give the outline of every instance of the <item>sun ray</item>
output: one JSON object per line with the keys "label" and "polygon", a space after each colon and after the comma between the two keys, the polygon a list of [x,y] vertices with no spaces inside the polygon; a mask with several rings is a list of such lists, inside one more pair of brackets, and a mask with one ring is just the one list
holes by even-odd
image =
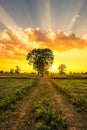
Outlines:
{"label": "sun ray", "polygon": [[14,34],[15,30],[16,29],[18,28],[16,24],[7,13],[0,5],[0,20],[11,32],[12,30]]}
{"label": "sun ray", "polygon": [[77,21],[77,20],[80,16],[79,17],[79,13],[83,5],[84,1],[85,0],[79,0],[78,5],[78,6],[75,11],[75,13],[72,19],[72,21],[70,27],[70,31],[72,31],[74,26]]}
{"label": "sun ray", "polygon": [[14,21],[7,13],[3,8],[4,7],[0,6],[0,20],[2,23],[3,24],[14,34],[17,35],[17,38],[18,36],[19,40],[23,40],[23,33],[22,29],[20,29]]}
{"label": "sun ray", "polygon": [[42,23],[40,23],[43,29],[50,30],[52,29],[51,22],[51,1],[49,0],[45,0],[43,1],[39,0],[38,3],[38,10],[40,18],[40,22]]}
{"label": "sun ray", "polygon": [[46,13],[47,26],[48,30],[49,30],[53,29],[51,27],[51,11],[50,0],[45,0],[45,15]]}

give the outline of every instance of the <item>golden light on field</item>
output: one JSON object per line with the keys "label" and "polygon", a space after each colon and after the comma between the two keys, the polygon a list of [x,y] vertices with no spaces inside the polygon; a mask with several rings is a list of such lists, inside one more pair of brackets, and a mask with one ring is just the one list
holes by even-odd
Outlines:
{"label": "golden light on field", "polygon": [[[49,48],[54,51],[53,52],[54,56],[54,60],[53,65],[50,70],[56,72],[59,70],[57,69],[60,64],[65,64],[67,67],[66,71],[68,72],[72,71],[79,72],[83,72],[87,71],[87,60],[86,62],[87,54],[87,30],[86,25],[87,21],[85,15],[86,17],[86,6],[85,1],[79,0],[79,2],[78,2],[74,0],[70,3],[65,0],[66,1],[53,1],[49,0],[39,1],[41,0],[33,1],[29,0],[28,3],[27,3],[22,0],[21,1],[23,2],[16,1],[12,1],[12,3],[2,1],[1,3],[0,1],[0,22],[1,28],[4,28],[0,36],[0,70],[9,71],[11,67],[12,68],[13,68],[17,65],[19,65],[22,70],[22,72],[27,71],[25,72],[33,71],[32,66],[29,66],[27,60],[26,62],[26,57],[28,52],[35,48]],[[71,10],[67,10],[69,6]],[[26,8],[28,4],[29,8]],[[74,5],[73,7],[71,6]],[[20,6],[21,8],[18,7]]]}

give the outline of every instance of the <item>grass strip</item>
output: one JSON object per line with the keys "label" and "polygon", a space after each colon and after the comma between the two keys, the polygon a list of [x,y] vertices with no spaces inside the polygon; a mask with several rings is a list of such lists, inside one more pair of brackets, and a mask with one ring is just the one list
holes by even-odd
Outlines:
{"label": "grass strip", "polygon": [[77,108],[77,111],[85,111],[87,114],[87,100],[85,100],[85,98],[83,96],[79,95],[77,95],[64,88],[62,85],[58,84],[58,82],[53,79],[51,79],[52,84],[55,86],[56,90],[62,93],[63,94],[67,95],[72,102]]}
{"label": "grass strip", "polygon": [[8,96],[7,94],[3,100],[1,100],[0,105],[0,113],[2,113],[4,111],[9,109],[14,110],[15,108],[15,104],[17,100],[19,100],[23,99],[23,97],[27,92],[28,90],[34,86],[35,86],[38,81],[39,80],[35,80],[31,82],[31,83],[26,86],[20,88],[16,90],[15,94],[13,95]]}

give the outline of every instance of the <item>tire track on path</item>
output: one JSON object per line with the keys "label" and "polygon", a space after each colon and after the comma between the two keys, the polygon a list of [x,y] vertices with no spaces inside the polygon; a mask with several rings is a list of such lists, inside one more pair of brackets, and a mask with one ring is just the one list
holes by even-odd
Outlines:
{"label": "tire track on path", "polygon": [[[63,110],[63,114],[67,117],[68,126],[67,130],[87,130],[87,124],[79,113],[76,112],[75,108],[69,101],[66,97],[56,90],[54,85],[51,82],[49,78],[43,77],[45,78],[40,78],[38,82],[34,88],[30,91],[29,90],[29,94],[26,95],[23,99],[23,100],[17,102],[19,110],[15,110],[16,113],[17,111],[18,118],[13,120],[12,126],[10,128],[6,129],[7,130],[23,130],[22,125],[23,127],[23,122],[25,126],[25,121],[27,117],[27,116],[31,116],[26,114],[30,114],[28,113],[31,112],[31,109],[34,102],[33,102],[36,98],[36,101],[38,97],[37,95],[41,93],[41,89],[41,88],[46,87],[47,87],[48,96],[45,97],[51,99],[49,100],[52,105],[52,107],[53,107],[55,111],[56,109],[56,114],[58,114],[58,110],[61,109]],[[45,96],[44,91],[43,92],[41,98],[45,98],[44,96],[44,94]],[[5,130],[4,128],[0,129],[3,130]],[[42,91],[43,90],[45,89],[42,89]],[[27,127],[26,129],[28,129]],[[61,128],[60,130],[62,130]]]}
{"label": "tire track on path", "polygon": [[80,114],[76,111],[74,106],[71,104],[67,98],[68,97],[66,97],[59,92],[57,91],[56,90],[54,86],[49,80],[50,79],[45,79],[48,81],[46,81],[48,85],[49,86],[51,91],[53,91],[53,96],[54,100],[53,105],[57,110],[57,107],[61,109],[63,109],[64,114],[67,118],[68,124],[68,130],[87,130],[87,123]]}
{"label": "tire track on path", "polygon": [[26,97],[28,97],[27,101],[25,97],[23,101],[22,102],[22,103],[20,107],[20,111],[18,119],[15,121],[13,127],[12,126],[11,130],[17,130],[20,129],[16,127],[19,127],[22,122],[24,121],[24,117],[25,117],[27,113],[27,109],[31,108],[33,102],[32,102],[34,98],[35,98],[38,93],[39,89],[40,88],[36,86],[40,86],[39,85],[41,81],[41,78],[38,82],[38,83],[35,87],[33,91],[30,93],[28,94],[31,94]]}

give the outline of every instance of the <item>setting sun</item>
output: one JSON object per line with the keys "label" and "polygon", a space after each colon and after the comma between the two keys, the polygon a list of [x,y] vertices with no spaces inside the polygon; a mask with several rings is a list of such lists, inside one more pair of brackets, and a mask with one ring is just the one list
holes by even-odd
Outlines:
{"label": "setting sun", "polygon": [[51,66],[49,70],[54,72],[55,71],[57,70],[57,66],[53,65],[52,64],[52,68]]}
{"label": "setting sun", "polygon": [[[86,5],[86,1],[79,1],[75,0],[68,2],[67,0],[63,1],[59,1],[55,0],[54,1],[48,0],[41,1],[37,0],[33,1],[20,0],[23,2],[17,1],[13,1],[9,2],[0,2],[0,55],[0,70],[8,71],[13,67],[17,65],[21,67],[22,72],[31,72],[33,71],[33,67],[28,65],[26,58],[28,52],[35,48],[49,48],[53,51],[54,55],[54,58],[53,65],[50,70],[56,72],[59,65],[64,63],[67,67],[67,72],[73,71],[74,72],[86,72],[87,70],[87,64],[86,60],[87,54],[87,29],[86,25],[87,21],[85,16],[87,11]],[[67,8],[70,7],[70,9]]]}

